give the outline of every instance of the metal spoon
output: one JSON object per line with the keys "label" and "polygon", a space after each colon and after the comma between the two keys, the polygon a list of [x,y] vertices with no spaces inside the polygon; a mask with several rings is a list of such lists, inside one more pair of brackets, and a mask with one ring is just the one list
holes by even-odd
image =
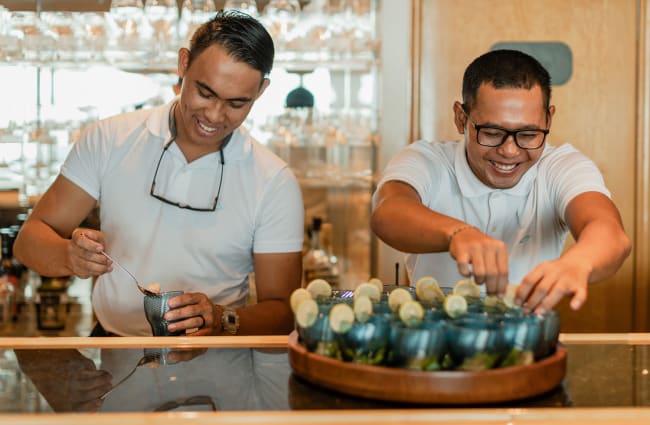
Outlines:
{"label": "metal spoon", "polygon": [[101,253],[105,256],[131,277],[135,282],[138,288],[144,295],[151,296],[159,296],[160,294],[147,289],[141,285],[134,275],[125,268],[118,262],[115,260],[105,252],[101,250]]}

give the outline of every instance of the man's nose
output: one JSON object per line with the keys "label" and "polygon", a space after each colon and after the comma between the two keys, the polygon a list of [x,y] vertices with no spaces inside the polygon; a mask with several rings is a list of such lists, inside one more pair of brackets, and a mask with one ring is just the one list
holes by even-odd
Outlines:
{"label": "man's nose", "polygon": [[223,116],[225,112],[224,108],[224,102],[220,100],[217,100],[211,104],[206,110],[206,116],[211,124],[218,124],[223,120]]}
{"label": "man's nose", "polygon": [[519,153],[520,149],[516,142],[514,134],[508,134],[503,144],[498,147],[499,153],[503,156],[515,156]]}

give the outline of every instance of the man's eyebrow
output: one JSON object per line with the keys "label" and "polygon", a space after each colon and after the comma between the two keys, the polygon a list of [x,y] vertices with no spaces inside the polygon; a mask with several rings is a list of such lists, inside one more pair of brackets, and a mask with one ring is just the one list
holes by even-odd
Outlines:
{"label": "man's eyebrow", "polygon": [[[221,95],[220,97],[211,87],[204,83],[200,81],[196,81],[196,84],[201,88],[209,92],[214,96],[220,99],[221,99]],[[240,98],[235,98],[225,99],[226,101],[243,102],[248,102],[252,101],[252,99],[247,97],[238,97]]]}
{"label": "man's eyebrow", "polygon": [[512,131],[538,130],[542,130],[543,128],[538,126],[534,124],[530,124],[524,125],[520,127],[514,128],[508,128],[504,127],[492,122],[487,122],[483,124],[476,124],[481,127],[486,127],[505,130]]}

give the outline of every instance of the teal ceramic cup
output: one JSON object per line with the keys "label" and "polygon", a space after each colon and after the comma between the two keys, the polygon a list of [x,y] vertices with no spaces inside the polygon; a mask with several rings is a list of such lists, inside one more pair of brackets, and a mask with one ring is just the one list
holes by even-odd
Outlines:
{"label": "teal ceramic cup", "polygon": [[372,315],[368,321],[364,322],[355,322],[347,333],[335,334],[343,360],[361,364],[380,365],[386,361],[391,324],[388,316],[382,315]]}
{"label": "teal ceramic cup", "polygon": [[479,371],[497,367],[501,360],[506,354],[506,348],[502,325],[497,321],[485,316],[484,320],[475,317],[456,320],[449,322],[447,326],[447,336],[450,356],[455,369],[470,371]]}
{"label": "teal ceramic cup", "polygon": [[535,359],[535,352],[537,352],[542,338],[542,331],[543,319],[535,315],[505,316],[500,319],[502,326],[507,353],[500,366],[505,367],[519,365],[525,365],[533,363]]}
{"label": "teal ceramic cup", "polygon": [[438,370],[442,368],[442,362],[447,350],[446,321],[426,320],[416,327],[408,327],[400,322],[394,322],[391,329],[389,363],[392,366],[416,370]]}
{"label": "teal ceramic cup", "polygon": [[170,299],[184,293],[183,291],[168,291],[153,295],[146,295],[144,298],[144,304],[145,316],[151,327],[153,336],[176,336],[185,334],[185,330],[173,332],[168,331],[168,325],[173,322],[166,321],[163,317],[166,312],[170,310],[168,303]]}
{"label": "teal ceramic cup", "polygon": [[535,358],[539,360],[549,356],[555,352],[558,341],[560,330],[560,315],[556,310],[552,310],[540,317],[542,322],[540,343],[535,353]]}
{"label": "teal ceramic cup", "polygon": [[320,299],[318,302],[318,315],[314,323],[308,327],[304,327],[296,326],[300,340],[308,351],[313,352],[330,357],[338,357],[339,353],[338,344],[335,338],[335,334],[331,329],[329,325],[329,313],[332,307],[337,302],[333,299]]}

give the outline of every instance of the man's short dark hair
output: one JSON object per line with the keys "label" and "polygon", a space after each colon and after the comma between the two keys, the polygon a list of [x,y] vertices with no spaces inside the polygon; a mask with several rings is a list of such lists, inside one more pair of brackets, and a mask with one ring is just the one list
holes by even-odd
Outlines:
{"label": "man's short dark hair", "polygon": [[260,71],[263,77],[269,76],[272,68],[274,57],[274,48],[273,41],[270,35],[261,23],[246,13],[234,10],[218,11],[211,20],[201,25],[193,35],[190,44],[189,64],[207,48],[214,44],[223,47],[231,57],[238,61],[245,63]]}
{"label": "man's short dark hair", "polygon": [[548,71],[533,57],[520,51],[503,49],[491,51],[476,58],[466,69],[464,74],[462,92],[465,109],[469,112],[474,105],[479,87],[484,83],[488,83],[497,88],[517,88],[530,89],[536,85],[540,86],[543,96],[544,108],[548,111],[551,94],[551,80]]}

